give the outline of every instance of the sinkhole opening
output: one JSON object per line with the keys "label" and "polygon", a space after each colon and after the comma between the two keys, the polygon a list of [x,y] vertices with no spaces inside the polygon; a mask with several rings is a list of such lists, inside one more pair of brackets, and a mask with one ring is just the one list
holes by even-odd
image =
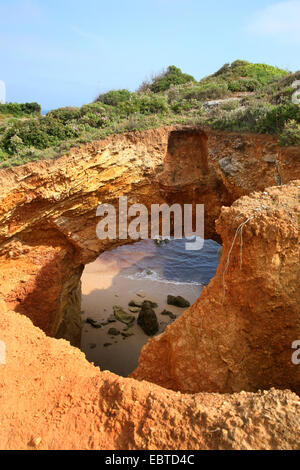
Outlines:
{"label": "sinkhole opening", "polygon": [[129,245],[124,245],[100,255],[96,261],[86,266],[82,276],[82,319],[83,323],[81,348],[88,360],[103,370],[108,370],[126,378],[137,366],[141,350],[150,338],[159,335],[198,299],[203,289],[215,275],[219,260],[221,246],[213,240],[206,240],[202,249],[198,251],[186,251],[186,239],[178,240],[171,239],[158,243],[152,240],[145,240]]}

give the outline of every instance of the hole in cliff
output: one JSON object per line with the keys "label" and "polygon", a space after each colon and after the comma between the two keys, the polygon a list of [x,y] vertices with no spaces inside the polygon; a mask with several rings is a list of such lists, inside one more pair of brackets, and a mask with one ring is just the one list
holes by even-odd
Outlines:
{"label": "hole in cliff", "polygon": [[[215,241],[209,240],[205,241],[204,248],[199,251],[186,251],[185,246],[185,240],[172,240],[157,246],[153,240],[145,240],[134,244],[122,246],[112,251],[105,252],[94,262],[86,266],[82,278],[82,312],[83,326],[81,348],[89,361],[94,363],[103,370],[109,370],[119,375],[126,377],[136,368],[141,349],[149,338],[137,322],[140,312],[139,307],[144,301],[148,300],[154,303],[153,308],[157,318],[159,330],[156,334],[160,334],[185,311],[186,307],[182,308],[167,304],[168,295],[181,296],[191,304],[199,297],[203,288],[215,274],[218,263],[218,250],[220,246]],[[119,320],[125,312],[135,320],[129,325]],[[168,314],[161,314],[165,311],[171,312]],[[113,311],[117,311],[117,318]],[[124,321],[129,319],[125,316]]]}

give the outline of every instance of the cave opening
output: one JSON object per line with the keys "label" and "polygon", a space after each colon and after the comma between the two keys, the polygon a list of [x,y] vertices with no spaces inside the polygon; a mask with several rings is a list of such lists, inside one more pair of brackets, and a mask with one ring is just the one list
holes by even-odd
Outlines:
{"label": "cave opening", "polygon": [[[96,261],[86,265],[82,277],[82,329],[81,348],[88,360],[103,370],[108,370],[121,376],[126,377],[137,367],[140,351],[150,338],[160,335],[170,325],[191,305],[198,299],[203,289],[215,275],[221,246],[213,240],[205,240],[203,249],[196,251],[186,251],[185,246],[186,240],[165,240],[159,243],[149,239],[118,247],[110,251],[106,251],[99,256]],[[157,329],[155,333],[146,330],[139,323],[143,302],[152,302],[151,309],[157,320]],[[185,306],[183,302],[181,307],[170,304],[168,296],[181,297],[187,302]]]}

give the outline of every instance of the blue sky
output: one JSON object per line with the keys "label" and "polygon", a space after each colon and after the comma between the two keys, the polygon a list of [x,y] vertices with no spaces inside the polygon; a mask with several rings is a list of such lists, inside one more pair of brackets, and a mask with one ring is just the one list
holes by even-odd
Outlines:
{"label": "blue sky", "polygon": [[225,63],[241,58],[254,62],[264,62],[294,71],[300,69],[299,59],[300,33],[299,23],[300,15],[300,0],[283,1],[265,0],[253,0],[249,2],[238,0],[87,0],[0,0],[0,80],[5,80],[7,91],[7,101],[38,101],[45,110],[67,105],[80,105],[92,101],[98,93],[118,88],[136,89],[144,79],[170,65],[175,65],[199,79],[215,71]]}

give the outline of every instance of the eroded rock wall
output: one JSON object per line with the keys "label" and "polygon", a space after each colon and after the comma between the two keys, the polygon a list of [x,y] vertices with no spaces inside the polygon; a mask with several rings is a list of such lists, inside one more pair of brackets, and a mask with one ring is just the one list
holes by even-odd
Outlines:
{"label": "eroded rock wall", "polygon": [[79,282],[84,264],[91,262],[101,253],[118,245],[121,241],[99,240],[96,235],[96,209],[100,203],[113,203],[117,208],[119,196],[127,195],[129,204],[137,202],[149,206],[153,203],[205,203],[205,223],[206,237],[221,240],[215,230],[215,220],[219,216],[222,206],[229,206],[240,196],[278,183],[279,179],[285,182],[300,176],[299,149],[280,149],[272,137],[231,134],[198,129],[163,128],[111,137],[106,140],[84,145],[71,151],[70,155],[54,160],[41,161],[16,168],[0,171],[0,296],[10,308],[28,316],[49,335],[59,335],[71,340],[73,344],[79,344],[80,328]]}
{"label": "eroded rock wall", "polygon": [[230,393],[242,390],[255,391],[272,387],[289,388],[300,394],[300,366],[292,363],[292,343],[300,338],[300,256],[299,231],[300,209],[300,180],[287,185],[269,188],[262,192],[242,197],[229,208],[223,208],[216,225],[223,242],[223,254],[215,277],[203,291],[197,302],[190,308],[160,336],[149,341],[143,348],[137,369],[131,376],[137,379],[149,381],[174,390],[179,390],[184,393],[195,393],[200,391]]}
{"label": "eroded rock wall", "polygon": [[0,448],[7,450],[25,449],[46,450],[106,450],[110,449],[133,450],[193,450],[232,449],[236,450],[265,449],[299,449],[299,426],[300,414],[299,397],[289,391],[279,391],[273,390],[256,394],[244,393],[229,395],[207,394],[186,395],[170,391],[150,383],[121,378],[109,372],[102,372],[86,361],[82,353],[65,341],[47,337],[24,316],[14,312],[8,312],[4,304],[0,302],[0,340],[6,343],[6,364],[0,364]]}

